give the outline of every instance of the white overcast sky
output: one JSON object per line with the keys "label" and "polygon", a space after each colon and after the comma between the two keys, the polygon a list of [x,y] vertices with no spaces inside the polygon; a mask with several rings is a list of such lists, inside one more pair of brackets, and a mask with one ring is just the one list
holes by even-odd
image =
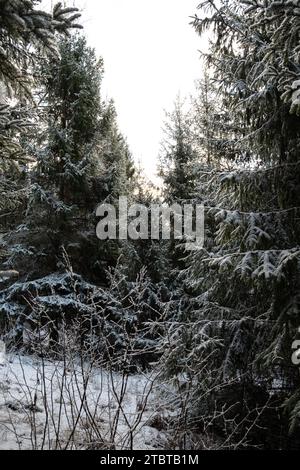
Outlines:
{"label": "white overcast sky", "polygon": [[[142,162],[148,176],[153,178],[156,171],[157,159],[162,134],[161,129],[164,118],[164,109],[171,109],[177,94],[188,95],[193,89],[194,82],[202,73],[198,50],[202,48],[201,41],[190,24],[190,16],[196,13],[199,0],[74,0],[69,0],[65,4],[83,7],[83,16],[82,21],[89,44],[96,49],[98,55],[104,57],[105,77],[102,91],[103,97],[113,98],[116,105],[120,129],[127,139],[135,159]],[[52,1],[44,0],[48,5]]]}

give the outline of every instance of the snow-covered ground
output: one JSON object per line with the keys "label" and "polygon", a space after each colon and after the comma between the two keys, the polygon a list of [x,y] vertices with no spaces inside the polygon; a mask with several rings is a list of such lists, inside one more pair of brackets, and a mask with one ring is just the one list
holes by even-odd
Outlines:
{"label": "snow-covered ground", "polygon": [[44,361],[38,358],[13,354],[7,356],[0,366],[0,450],[9,449],[64,449],[109,448],[111,445],[118,449],[126,449],[130,448],[147,450],[164,448],[168,437],[163,425],[165,417],[173,412],[159,402],[156,386],[152,376],[141,375],[127,376],[92,367],[88,364],[80,364]]}

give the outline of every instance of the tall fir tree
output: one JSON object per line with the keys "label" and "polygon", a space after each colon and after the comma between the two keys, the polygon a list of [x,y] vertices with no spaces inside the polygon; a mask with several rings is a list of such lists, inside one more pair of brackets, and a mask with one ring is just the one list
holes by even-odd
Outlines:
{"label": "tall fir tree", "polygon": [[[299,214],[299,142],[298,90],[299,68],[298,40],[299,34],[299,2],[214,1],[210,0],[200,3],[201,15],[194,18],[194,27],[201,34],[208,29],[214,33],[207,59],[214,81],[220,88],[223,108],[231,115],[227,129],[231,151],[224,154],[223,159],[233,169],[229,172],[216,167],[209,175],[210,196],[206,201],[206,244],[204,249],[190,256],[190,265],[187,282],[188,289],[195,294],[194,308],[182,316],[180,327],[174,325],[176,345],[172,343],[166,356],[173,371],[176,362],[178,372],[189,376],[190,422],[198,421],[203,430],[209,421],[214,431],[221,437],[231,432],[231,440],[225,438],[226,445],[261,445],[267,448],[289,448],[299,441],[299,374],[291,359],[291,346],[298,336],[299,320],[299,228],[297,222]],[[180,354],[176,356],[179,336],[182,340]]]}
{"label": "tall fir tree", "polygon": [[163,179],[165,187],[165,201],[172,203],[178,202],[180,203],[193,197],[193,193],[195,181],[193,174],[193,170],[196,156],[192,143],[191,124],[191,119],[188,112],[184,110],[185,104],[178,96],[175,103],[174,110],[170,113],[166,113],[166,119],[164,127],[165,138],[162,143],[162,148],[160,156],[160,175]]}
{"label": "tall fir tree", "polygon": [[76,8],[63,8],[61,3],[57,4],[51,13],[37,9],[38,1],[10,1],[2,0],[0,4],[0,190],[1,194],[0,213],[0,230],[3,234],[20,223],[24,214],[28,198],[28,180],[27,173],[28,165],[35,161],[28,145],[28,139],[32,131],[32,126],[37,123],[36,105],[33,96],[33,90],[37,83],[37,76],[34,69],[38,58],[47,56],[58,57],[57,41],[59,36],[69,34],[70,29],[82,27],[75,22],[80,16]]}

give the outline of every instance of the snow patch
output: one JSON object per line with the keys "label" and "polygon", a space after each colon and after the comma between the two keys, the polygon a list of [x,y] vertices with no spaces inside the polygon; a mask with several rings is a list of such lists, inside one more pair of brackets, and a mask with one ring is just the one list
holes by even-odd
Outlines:
{"label": "snow patch", "polygon": [[[28,356],[8,355],[8,359],[0,370],[0,450],[37,449],[51,449],[56,448],[58,434],[61,446],[66,445],[71,434],[71,430],[81,405],[84,392],[84,378],[89,366],[74,362],[66,367],[62,362],[48,361]],[[157,422],[157,415],[161,416],[162,424],[166,421],[166,411],[163,404],[158,402],[156,388],[151,389],[148,399],[144,400],[152,379],[148,376],[139,374],[128,377],[121,408],[118,404],[124,387],[123,374],[94,367],[90,373],[83,409],[79,412],[80,418],[72,439],[72,445],[68,448],[85,449],[94,449],[100,448],[109,449],[112,441],[114,448],[121,450],[133,448],[147,450],[164,449],[167,439],[167,431],[155,428],[153,423]],[[95,443],[87,443],[87,436],[93,433],[88,424],[91,417],[97,424],[99,441]],[[34,422],[35,433],[31,433]]]}

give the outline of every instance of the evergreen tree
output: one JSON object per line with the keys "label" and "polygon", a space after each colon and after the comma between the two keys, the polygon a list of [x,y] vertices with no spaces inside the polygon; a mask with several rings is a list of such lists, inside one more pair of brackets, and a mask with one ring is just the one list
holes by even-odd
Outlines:
{"label": "evergreen tree", "polygon": [[196,88],[195,92],[192,96],[191,108],[190,112],[191,116],[191,133],[194,147],[200,167],[221,167],[228,164],[228,160],[237,162],[239,154],[235,146],[235,142],[239,135],[239,129],[235,126],[230,112],[226,103],[226,98],[220,91],[218,85],[215,81],[214,76],[210,77],[209,70],[205,68],[203,78],[196,82]]}
{"label": "evergreen tree", "polygon": [[[57,3],[50,14],[36,8],[37,4],[42,0],[35,1],[31,0],[12,0],[14,1],[1,0],[0,5],[0,60],[1,66],[0,79],[10,91],[14,91],[20,96],[31,97],[32,66],[41,52],[57,56],[58,53],[56,33],[60,33],[69,34],[70,28],[80,28],[81,26],[75,23],[80,16],[76,8],[63,8],[62,3]],[[28,46],[31,48],[29,53]]]}
{"label": "evergreen tree", "polygon": [[[93,50],[88,47],[84,38],[77,36],[61,41],[58,60],[42,61],[44,86],[41,91],[44,97],[43,102],[45,129],[41,126],[36,148],[37,164],[31,173],[32,189],[27,210],[26,230],[17,231],[9,237],[14,246],[13,256],[8,259],[7,265],[17,267],[21,272],[34,277],[45,275],[60,269],[61,265],[62,247],[67,252],[74,270],[85,275],[92,280],[104,281],[106,269],[117,262],[120,252],[120,247],[117,241],[99,241],[96,236],[96,207],[104,201],[116,204],[119,196],[127,194],[130,180],[134,170],[127,144],[118,129],[113,103],[106,104],[102,102],[100,92],[103,69],[102,60],[98,61]],[[22,247],[19,258],[15,250]],[[24,243],[27,248],[23,254]]]}
{"label": "evergreen tree", "polygon": [[184,105],[179,96],[175,103],[175,107],[172,113],[167,113],[167,120],[164,128],[165,138],[162,144],[162,149],[160,157],[160,175],[163,179],[165,186],[165,197],[166,201],[171,203],[178,202],[180,203],[193,197],[193,193],[195,182],[195,178],[193,174],[193,166],[196,159],[196,155],[192,145],[191,124],[191,119],[188,113],[184,112]]}
{"label": "evergreen tree", "polygon": [[57,36],[69,34],[70,29],[81,27],[75,22],[80,16],[76,8],[63,8],[61,3],[57,4],[51,13],[36,9],[39,1],[13,1],[1,0],[0,5],[0,190],[1,194],[0,213],[0,230],[4,232],[21,222],[28,199],[28,185],[27,168],[29,164],[35,161],[28,144],[28,140],[32,134],[32,126],[37,123],[37,116],[33,96],[33,89],[37,84],[37,76],[34,69],[38,58],[45,56],[58,57]]}
{"label": "evergreen tree", "polygon": [[111,101],[104,107],[101,123],[102,147],[102,158],[105,170],[104,178],[106,186],[106,191],[109,196],[109,201],[115,204],[120,196],[130,196],[132,193],[132,183],[135,172],[135,170],[130,151],[127,143],[120,131],[118,127],[116,110],[113,101]]}
{"label": "evergreen tree", "polygon": [[[210,196],[206,202],[206,247],[190,257],[190,266],[187,281],[188,290],[195,293],[193,310],[183,312],[180,327],[174,326],[174,342],[180,337],[180,355],[174,354],[175,344],[171,345],[166,357],[172,369],[188,375],[190,383],[190,421],[198,420],[202,427],[213,417],[213,429],[222,436],[230,434],[232,441],[227,443],[241,442],[245,445],[259,444],[267,448],[290,447],[299,437],[299,386],[298,371],[291,363],[291,345],[297,337],[299,324],[299,233],[297,221],[299,210],[299,122],[297,100],[299,65],[298,44],[299,31],[298,2],[202,1],[200,8],[204,15],[193,21],[199,34],[211,27],[214,31],[214,39],[207,57],[211,72],[222,93],[222,105],[230,117],[228,132],[234,152],[226,152],[222,159],[233,169],[229,172],[216,167],[209,175]],[[283,403],[288,414],[278,417]],[[268,431],[263,434],[259,431],[262,425]],[[292,437],[288,438],[288,427]]]}
{"label": "evergreen tree", "polygon": [[5,158],[16,159],[25,153],[15,139],[11,137],[12,131],[20,131],[25,125],[24,108],[21,116],[13,107],[12,111],[8,106],[4,106],[5,96],[19,98],[23,109],[27,99],[32,99],[32,87],[34,79],[34,69],[37,59],[43,55],[49,55],[57,57],[58,53],[57,42],[57,34],[69,34],[70,28],[81,28],[75,22],[80,16],[76,8],[63,8],[61,2],[55,6],[52,13],[48,13],[36,9],[37,1],[25,1],[17,0],[11,1],[1,0],[0,5],[0,61],[1,105],[1,131],[0,136],[1,160]]}

